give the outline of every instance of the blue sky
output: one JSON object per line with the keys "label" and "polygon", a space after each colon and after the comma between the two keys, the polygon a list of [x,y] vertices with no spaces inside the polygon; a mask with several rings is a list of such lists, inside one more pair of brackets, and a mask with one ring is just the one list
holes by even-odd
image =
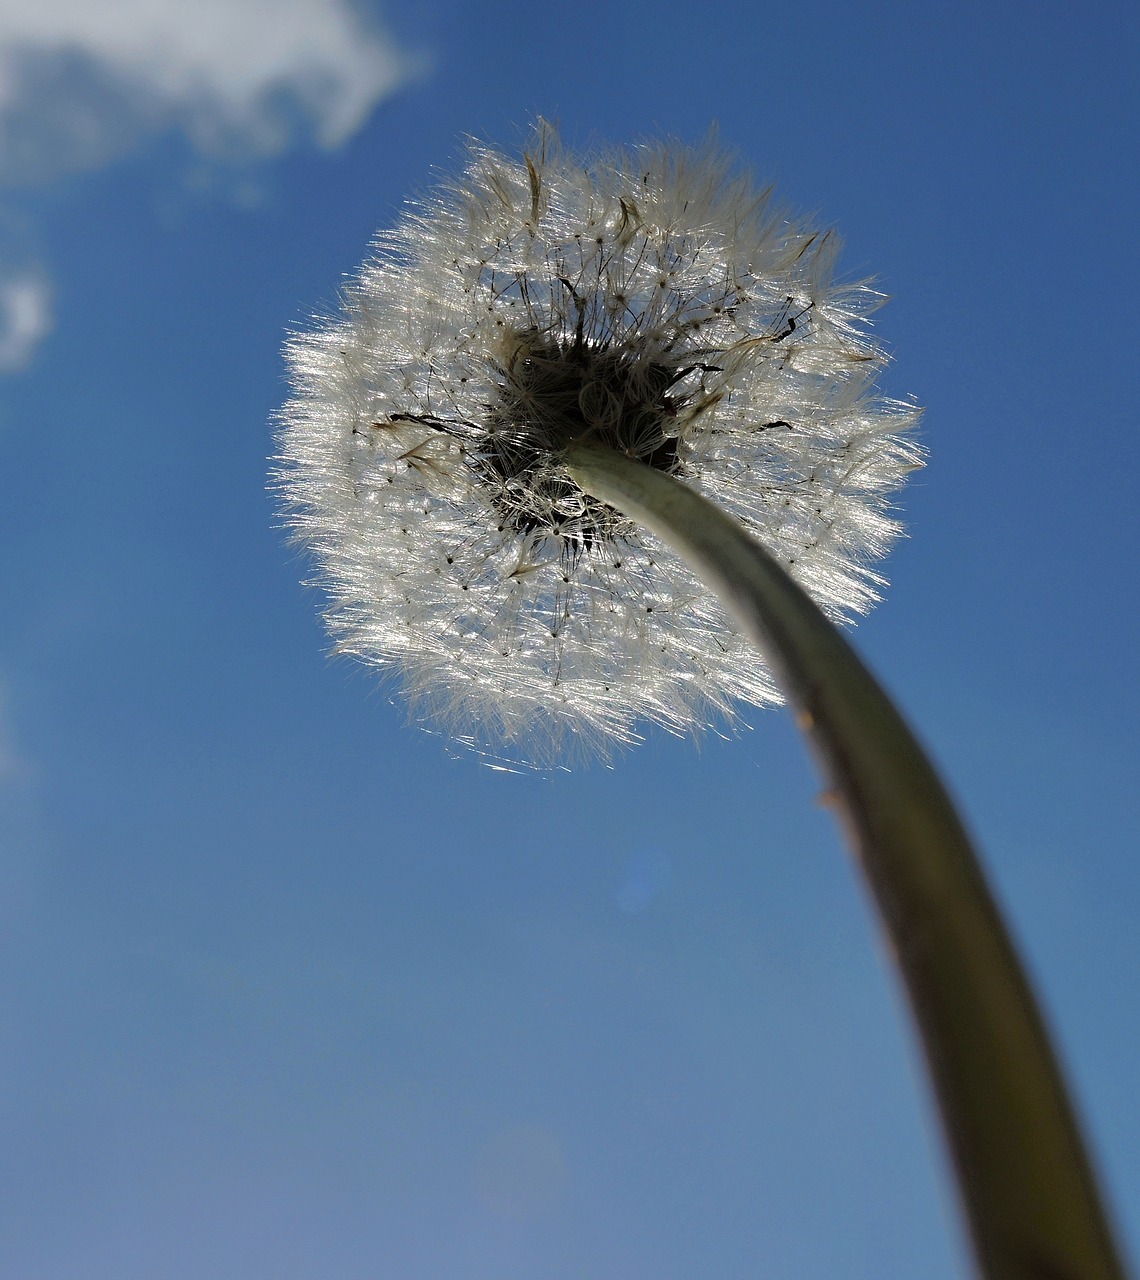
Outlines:
{"label": "blue sky", "polygon": [[892,299],[876,326],[895,353],[884,387],[923,402],[930,462],[902,498],[909,534],[887,563],[892,588],[855,638],[930,744],[971,821],[1056,1029],[1128,1251],[1140,1256],[1140,965],[1137,764],[1137,203],[1136,14],[1132,5],[1039,3],[583,4],[553,14],[518,2],[349,9],[339,0],[109,3],[15,0],[0,17],[0,798],[0,1271],[16,1280],[524,1280],[951,1278],[967,1271],[953,1200],[911,1030],[854,867],[815,797],[819,786],[786,712],[754,713],[738,738],[650,739],[612,765],[521,777],[493,772],[409,724],[397,694],[328,652],[316,605],[264,491],[270,417],[283,397],[282,333],[330,305],[376,229],[453,161],[464,133],[512,145],[541,112],[575,145],[666,132],[697,141],[714,121],[756,177],[842,230],[849,274],[875,273]]}

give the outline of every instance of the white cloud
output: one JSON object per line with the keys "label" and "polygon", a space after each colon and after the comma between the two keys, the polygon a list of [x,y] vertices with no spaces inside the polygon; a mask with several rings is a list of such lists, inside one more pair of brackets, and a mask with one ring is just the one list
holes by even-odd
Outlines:
{"label": "white cloud", "polygon": [[[50,286],[42,273],[33,268],[0,277],[0,373],[14,372],[27,364],[36,348],[52,327]],[[0,777],[4,771],[6,757],[3,728],[0,724]]]}
{"label": "white cloud", "polygon": [[61,172],[96,166],[131,148],[145,136],[172,126],[180,128],[206,154],[269,155],[288,147],[301,121],[322,146],[332,147],[348,138],[415,68],[375,23],[366,23],[346,0],[4,0],[0,23],[0,182],[15,184],[42,181]]}
{"label": "white cloud", "polygon": [[[180,129],[202,155],[213,159],[248,160],[280,153],[303,135],[330,149],[352,136],[379,104],[419,69],[415,61],[399,50],[376,22],[363,19],[349,0],[0,0],[0,189],[28,186],[105,164],[165,130]],[[0,210],[0,374],[24,367],[51,326],[50,287],[36,254],[12,253],[10,217]]]}

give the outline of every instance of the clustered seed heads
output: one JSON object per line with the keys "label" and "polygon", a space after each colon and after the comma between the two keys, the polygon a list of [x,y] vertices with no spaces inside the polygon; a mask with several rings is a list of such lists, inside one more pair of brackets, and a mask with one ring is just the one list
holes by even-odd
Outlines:
{"label": "clustered seed heads", "polygon": [[887,359],[865,324],[881,297],[865,285],[834,282],[837,236],[790,219],[710,141],[699,148],[653,142],[582,159],[563,151],[551,127],[541,123],[521,160],[472,144],[463,173],[409,208],[345,290],[343,315],[292,337],[286,349],[294,394],[280,413],[276,483],[294,533],[315,559],[337,650],[401,672],[414,707],[472,744],[548,762],[572,740],[590,750],[638,740],[640,721],[681,733],[734,719],[738,700],[759,705],[779,700],[770,673],[707,589],[668,548],[574,484],[561,458],[570,441],[589,438],[681,478],[743,522],[837,621],[870,608],[884,580],[870,567],[899,533],[890,499],[922,454],[908,435],[918,410],[876,395],[873,382]]}

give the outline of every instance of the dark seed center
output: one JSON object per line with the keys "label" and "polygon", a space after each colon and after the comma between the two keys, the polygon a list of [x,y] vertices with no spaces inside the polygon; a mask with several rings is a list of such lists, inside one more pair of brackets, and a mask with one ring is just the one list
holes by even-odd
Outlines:
{"label": "dark seed center", "polygon": [[545,530],[586,546],[605,538],[619,521],[613,509],[581,492],[569,479],[557,474],[559,457],[570,442],[586,437],[668,473],[678,469],[678,443],[674,425],[684,397],[677,387],[685,373],[659,361],[641,359],[579,341],[563,343],[533,333],[513,334],[502,365],[499,402],[488,407],[485,436],[471,459],[495,491],[495,504],[504,520],[522,532]]}

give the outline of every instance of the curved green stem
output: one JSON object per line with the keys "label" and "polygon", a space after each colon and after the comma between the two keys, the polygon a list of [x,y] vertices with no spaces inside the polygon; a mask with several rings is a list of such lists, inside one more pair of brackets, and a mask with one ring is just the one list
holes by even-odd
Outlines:
{"label": "curved green stem", "polygon": [[717,594],[737,622],[762,650],[785,690],[834,790],[831,797],[859,858],[904,981],[924,1045],[981,1273],[988,1280],[1125,1280],[1075,1118],[1039,1010],[965,832],[935,772],[904,722],[845,639],[772,557],[736,522],[676,479],[606,448],[580,441],[567,448],[566,461],[579,487],[633,518],[676,550]]}

